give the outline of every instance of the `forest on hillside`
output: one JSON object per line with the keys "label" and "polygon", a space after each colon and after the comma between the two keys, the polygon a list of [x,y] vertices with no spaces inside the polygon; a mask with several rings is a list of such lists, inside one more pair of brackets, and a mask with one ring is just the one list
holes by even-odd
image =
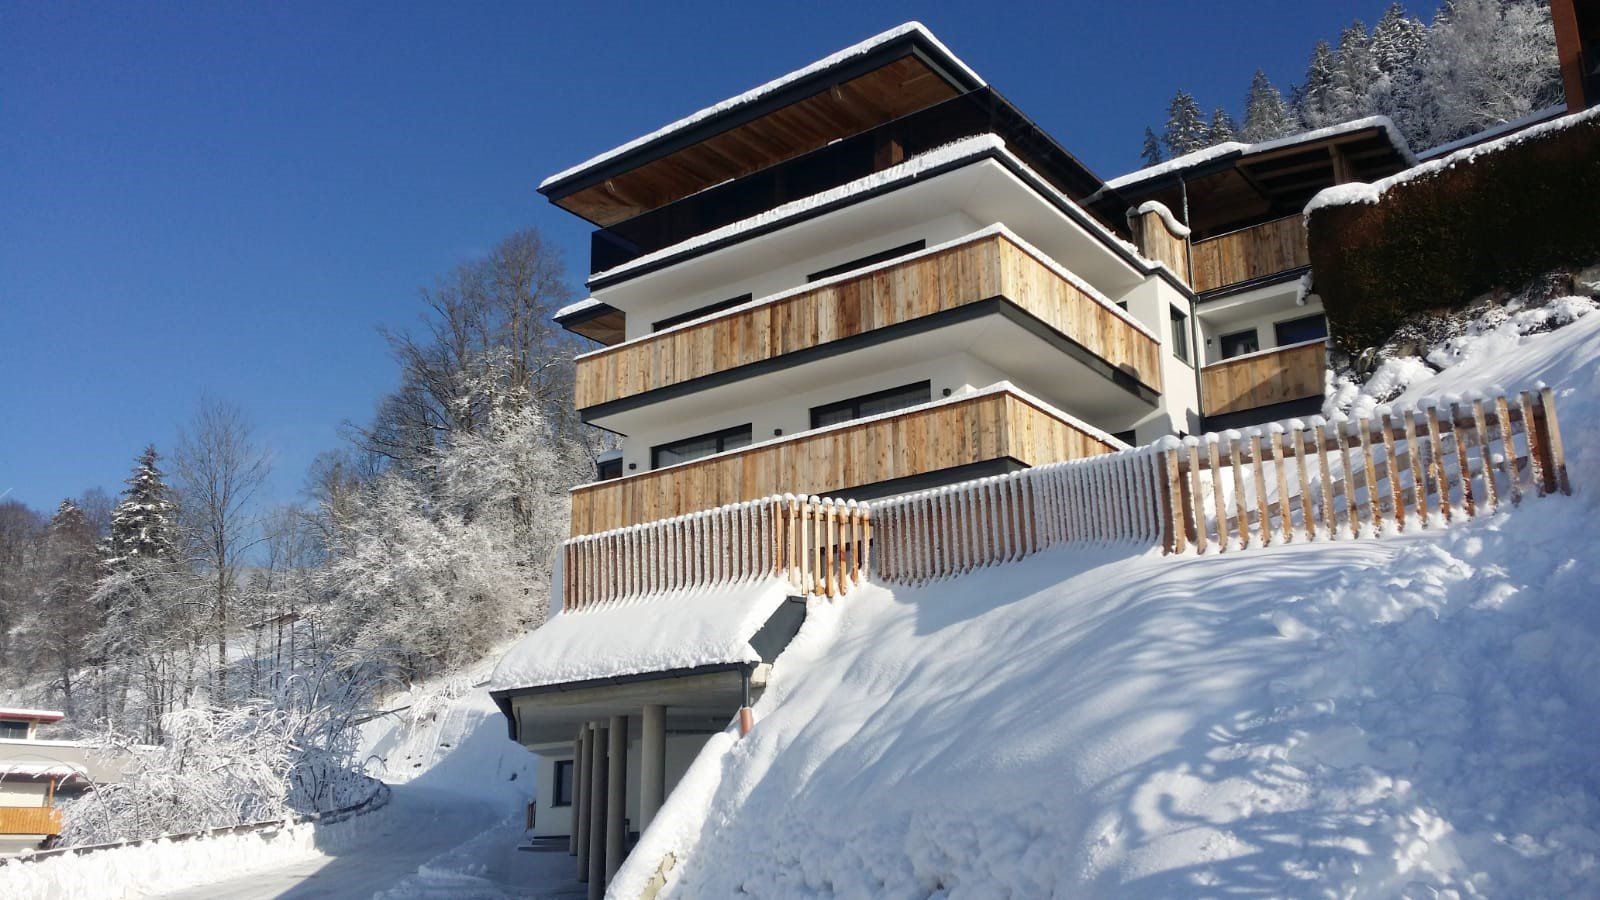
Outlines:
{"label": "forest on hillside", "polygon": [[1258,68],[1245,93],[1240,117],[1236,118],[1225,105],[1215,105],[1208,118],[1198,98],[1180,88],[1172,98],[1162,133],[1146,128],[1140,156],[1146,166],[1225,142],[1259,142],[1369,116],[1388,116],[1415,150],[1439,146],[1493,126],[1512,122],[1561,102],[1562,94],[1550,11],[1546,0],[1446,0],[1426,24],[1396,1],[1370,29],[1359,18],[1343,29],[1334,42],[1319,40],[1311,51],[1303,80],[1290,86],[1286,95]]}

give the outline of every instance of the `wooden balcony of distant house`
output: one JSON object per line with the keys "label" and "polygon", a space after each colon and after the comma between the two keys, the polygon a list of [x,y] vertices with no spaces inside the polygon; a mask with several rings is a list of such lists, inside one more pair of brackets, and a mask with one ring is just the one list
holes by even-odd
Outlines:
{"label": "wooden balcony of distant house", "polygon": [[894,488],[915,489],[918,477],[948,473],[951,480],[975,473],[996,473],[1020,467],[1102,454],[1117,448],[1113,440],[1005,384],[978,392],[769,441],[664,468],[576,487],[571,494],[571,533],[574,537],[645,523],[786,492],[843,497],[881,496]]}
{"label": "wooden balcony of distant house", "polygon": [[985,230],[962,241],[829,279],[771,298],[759,299],[710,316],[586,354],[577,360],[575,405],[590,418],[629,400],[640,401],[815,360],[841,349],[930,329],[999,304],[1066,345],[1091,367],[1150,392],[1160,392],[1160,347],[1155,337],[1082,282],[1005,231]]}
{"label": "wooden balcony of distant house", "polygon": [[1306,268],[1310,264],[1306,232],[1302,217],[1296,214],[1193,242],[1191,249],[1192,287],[1201,294],[1236,285],[1242,285]]}
{"label": "wooden balcony of distant house", "polygon": [[47,837],[58,835],[61,830],[61,810],[52,806],[36,806],[20,807],[0,806],[0,835],[42,835]]}
{"label": "wooden balcony of distant house", "polygon": [[1204,366],[1201,370],[1201,393],[1205,415],[1209,418],[1316,397],[1324,396],[1327,361],[1326,342],[1322,339],[1305,342],[1230,358]]}

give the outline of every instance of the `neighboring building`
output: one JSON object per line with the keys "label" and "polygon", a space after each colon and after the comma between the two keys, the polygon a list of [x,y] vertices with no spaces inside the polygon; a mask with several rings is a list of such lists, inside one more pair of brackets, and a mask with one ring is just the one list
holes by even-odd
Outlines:
{"label": "neighboring building", "polygon": [[[577,359],[576,404],[583,420],[616,434],[621,452],[604,458],[596,481],[573,488],[571,536],[579,538],[787,492],[864,500],[1115,450],[1219,423],[1259,422],[1321,404],[1327,328],[1315,299],[1298,296],[1307,261],[1299,208],[1323,186],[1396,173],[1414,160],[1384,120],[1370,120],[1264,145],[1226,145],[1104,183],[927,32],[910,23],[547,178],[540,188],[550,201],[594,224],[588,298],[559,312],[558,322],[604,346]],[[677,592],[669,604],[636,599],[555,617],[508,653],[491,684],[514,738],[542,756],[534,834],[566,837],[596,895],[704,743],[744,709],[805,615],[792,588],[754,578],[742,587]],[[557,573],[569,587],[593,572]]]}
{"label": "neighboring building", "polygon": [[40,739],[37,735],[40,724],[52,724],[63,719],[65,714],[58,711],[11,708],[0,708],[0,856],[41,848],[60,833],[61,819],[57,799],[83,792],[93,784],[121,777],[114,769],[91,757],[84,745],[74,741]]}

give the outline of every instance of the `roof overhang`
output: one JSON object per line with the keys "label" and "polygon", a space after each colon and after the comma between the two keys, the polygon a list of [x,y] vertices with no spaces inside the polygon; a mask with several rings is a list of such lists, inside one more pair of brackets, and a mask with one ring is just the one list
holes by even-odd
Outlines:
{"label": "roof overhang", "polygon": [[727,100],[549,178],[538,188],[550,201],[600,226],[612,224],[720,183],[770,166],[984,85],[983,81],[919,24],[911,23],[877,36],[733,99]]}

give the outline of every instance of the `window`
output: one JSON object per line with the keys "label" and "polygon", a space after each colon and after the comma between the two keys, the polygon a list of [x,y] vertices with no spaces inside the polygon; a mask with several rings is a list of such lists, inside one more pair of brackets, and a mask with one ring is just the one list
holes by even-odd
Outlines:
{"label": "window", "polygon": [[817,428],[901,409],[928,402],[931,398],[931,381],[912,384],[861,396],[817,407],[811,409],[811,428]]}
{"label": "window", "polygon": [[1173,352],[1178,359],[1186,363],[1190,362],[1188,315],[1175,307],[1170,307],[1169,312],[1172,332]]}
{"label": "window", "polygon": [[564,807],[571,806],[573,801],[573,783],[574,761],[568,759],[555,761],[552,807]]}
{"label": "window", "polygon": [[601,481],[610,480],[622,477],[623,471],[623,458],[621,453],[610,457],[603,457],[597,461],[596,468],[597,480]]}
{"label": "window", "polygon": [[750,292],[732,298],[688,311],[653,323],[652,330],[659,331],[748,302],[754,297]]}
{"label": "window", "polygon": [[742,447],[752,443],[752,424],[746,424],[742,426],[653,447],[651,453],[651,468],[656,469]]}
{"label": "window", "polygon": [[1326,319],[1321,313],[1311,316],[1275,323],[1274,327],[1277,345],[1282,346],[1320,339],[1325,339],[1328,335]]}
{"label": "window", "polygon": [[1219,340],[1221,351],[1221,357],[1225,359],[1256,352],[1260,349],[1256,330],[1253,328],[1245,331],[1222,335]]}
{"label": "window", "polygon": [[0,721],[0,739],[26,740],[28,736],[29,727],[27,722],[9,721]]}
{"label": "window", "polygon": [[924,249],[926,245],[926,240],[919,240],[866,256],[807,275],[807,281],[812,282],[895,258]]}

